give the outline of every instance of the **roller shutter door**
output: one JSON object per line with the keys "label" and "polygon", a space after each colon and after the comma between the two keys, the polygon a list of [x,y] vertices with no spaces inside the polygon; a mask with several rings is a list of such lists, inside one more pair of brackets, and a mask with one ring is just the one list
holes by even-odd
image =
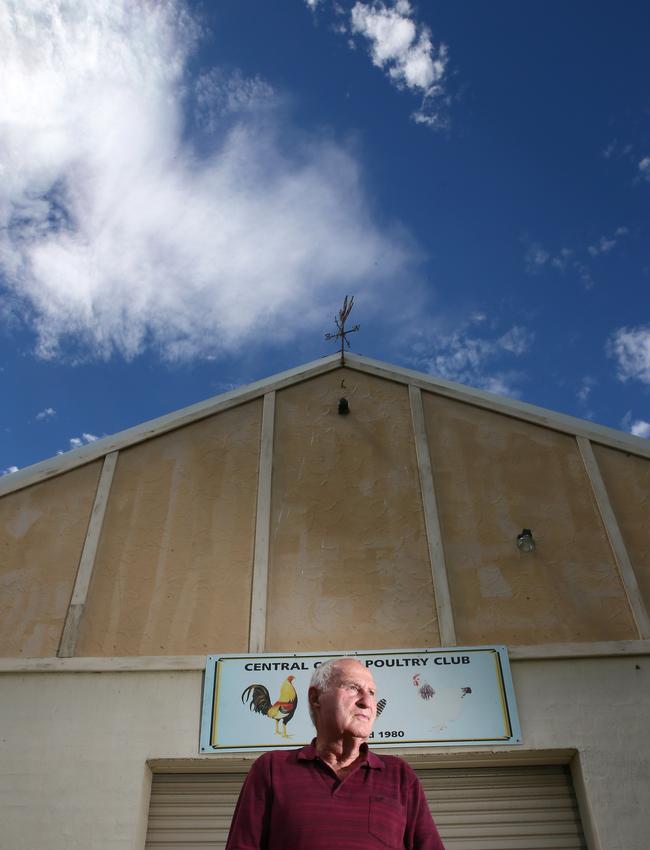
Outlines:
{"label": "roller shutter door", "polygon": [[586,846],[568,766],[555,766],[423,770],[418,773],[447,850],[585,850]]}
{"label": "roller shutter door", "polygon": [[145,850],[216,850],[225,846],[232,816],[240,790],[247,773],[224,773],[211,774],[153,774],[148,827]]}
{"label": "roller shutter door", "polygon": [[[582,850],[586,847],[568,767],[556,766],[438,769],[417,770],[447,850]],[[154,774],[146,846],[146,850],[216,850],[224,847],[233,810],[245,776],[244,772],[205,774]]]}

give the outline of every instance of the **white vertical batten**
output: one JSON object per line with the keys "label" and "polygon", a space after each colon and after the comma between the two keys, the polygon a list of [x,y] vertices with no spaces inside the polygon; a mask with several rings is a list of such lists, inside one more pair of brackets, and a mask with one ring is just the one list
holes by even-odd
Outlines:
{"label": "white vertical batten", "polygon": [[442,646],[452,646],[456,644],[456,636],[440,525],[424,417],[421,389],[409,383],[409,395],[424,516],[440,638]]}
{"label": "white vertical batten", "polygon": [[115,451],[105,456],[90,517],[83,548],[58,652],[58,657],[66,658],[74,656],[76,648],[81,620],[84,611],[110,491],[117,459],[119,452]]}
{"label": "white vertical batten", "polygon": [[645,639],[650,638],[650,619],[642,598],[634,570],[631,562],[597,462],[590,440],[577,435],[577,443],[610,544],[640,638]]}
{"label": "white vertical batten", "polygon": [[261,431],[256,518],[249,635],[249,652],[263,652],[265,647],[270,534],[271,495],[275,410],[275,390],[264,395]]}

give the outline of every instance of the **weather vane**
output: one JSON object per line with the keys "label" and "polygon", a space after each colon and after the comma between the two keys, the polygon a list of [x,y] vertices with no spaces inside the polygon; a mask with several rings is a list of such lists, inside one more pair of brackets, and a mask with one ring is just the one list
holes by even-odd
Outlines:
{"label": "weather vane", "polygon": [[348,296],[346,295],[341,309],[338,314],[334,319],[337,329],[337,333],[325,333],[325,340],[336,340],[340,338],[341,342],[341,360],[344,360],[345,345],[350,349],[350,343],[347,338],[349,334],[360,330],[359,323],[348,330],[345,329],[345,325],[354,304],[354,296],[351,296],[348,301]]}

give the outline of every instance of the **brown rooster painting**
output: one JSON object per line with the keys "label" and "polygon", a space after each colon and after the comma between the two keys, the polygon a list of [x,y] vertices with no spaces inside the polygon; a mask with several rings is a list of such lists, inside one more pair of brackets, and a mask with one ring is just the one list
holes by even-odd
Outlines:
{"label": "brown rooster painting", "polygon": [[297,693],[292,683],[295,677],[291,675],[285,679],[280,688],[278,701],[272,702],[267,687],[261,684],[252,684],[245,689],[241,698],[243,703],[248,703],[250,710],[264,715],[275,720],[275,733],[286,738],[292,737],[287,733],[287,725],[295,713],[298,701]]}

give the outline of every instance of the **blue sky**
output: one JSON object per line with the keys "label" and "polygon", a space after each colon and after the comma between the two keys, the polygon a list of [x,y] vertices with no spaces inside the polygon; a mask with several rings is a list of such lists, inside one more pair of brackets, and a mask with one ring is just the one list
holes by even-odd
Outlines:
{"label": "blue sky", "polygon": [[355,295],[353,351],[650,437],[650,254],[648,250],[650,189],[650,6],[642,2],[355,2],[320,0],[220,0],[215,3],[4,0],[0,6],[0,65],[4,82],[0,111],[0,380],[2,392],[0,471],[7,472],[333,351],[323,338],[346,292]]}

